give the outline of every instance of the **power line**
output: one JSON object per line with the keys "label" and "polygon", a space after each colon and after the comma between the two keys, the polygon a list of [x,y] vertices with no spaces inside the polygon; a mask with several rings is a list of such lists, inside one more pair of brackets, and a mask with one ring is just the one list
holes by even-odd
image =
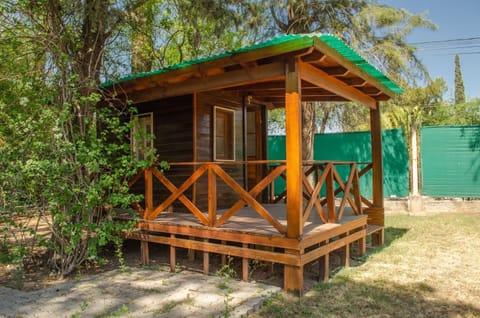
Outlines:
{"label": "power line", "polygon": [[422,48],[418,48],[418,51],[433,51],[444,50],[463,49],[479,48],[480,46],[480,45],[468,45],[466,46],[445,47],[445,46],[440,47]]}
{"label": "power line", "polygon": [[413,45],[426,45],[435,44],[448,43],[464,41],[480,40],[480,36],[475,36],[477,37],[465,38],[459,38],[443,40],[427,41],[419,42],[415,42],[409,44]]}

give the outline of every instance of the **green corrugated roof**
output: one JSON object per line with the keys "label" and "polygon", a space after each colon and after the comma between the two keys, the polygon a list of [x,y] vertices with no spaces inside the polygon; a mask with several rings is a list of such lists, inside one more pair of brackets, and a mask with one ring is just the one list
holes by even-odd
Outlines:
{"label": "green corrugated roof", "polygon": [[237,50],[229,51],[203,58],[196,59],[174,65],[149,72],[135,74],[121,78],[116,81],[109,81],[102,83],[101,87],[107,87],[116,84],[136,79],[164,73],[173,70],[185,68],[194,65],[208,62],[246,52],[290,42],[296,42],[300,41],[306,47],[313,46],[315,39],[319,39],[361,69],[381,83],[390,90],[395,93],[402,93],[403,89],[401,88],[375,67],[367,61],[358,53],[348,45],[336,36],[328,34],[323,34],[313,33],[311,34],[292,34],[279,36],[263,42],[241,48]]}

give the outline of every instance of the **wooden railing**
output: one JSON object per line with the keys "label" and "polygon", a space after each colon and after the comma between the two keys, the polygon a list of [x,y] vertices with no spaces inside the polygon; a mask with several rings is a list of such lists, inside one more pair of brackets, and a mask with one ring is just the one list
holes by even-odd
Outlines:
{"label": "wooden railing", "polygon": [[[278,196],[274,196],[274,181],[278,178],[286,179],[286,170],[285,161],[250,161],[246,162],[206,162],[170,163],[170,167],[181,166],[189,166],[193,167],[193,172],[180,186],[176,186],[156,167],[152,167],[139,171],[129,183],[130,188],[143,177],[145,185],[144,208],[138,203],[134,204],[142,217],[148,220],[154,219],[175,202],[178,201],[204,225],[212,227],[220,227],[244,206],[249,206],[280,233],[286,234],[286,227],[277,220],[257,198],[264,191],[270,188],[270,203],[277,203],[282,200],[288,200],[288,195],[285,191]],[[362,214],[362,203],[368,207],[372,205],[370,201],[361,195],[359,178],[366,174],[373,166],[369,163],[364,163],[365,167],[359,171],[359,163],[351,162],[313,161],[304,163],[303,192],[305,206],[303,213],[303,225],[307,221],[314,208],[323,222],[335,223],[341,221],[347,204],[352,208],[354,214]],[[265,177],[252,187],[248,191],[225,171],[222,166],[247,164],[252,165],[269,165],[269,170]],[[208,193],[208,206],[207,211],[203,211],[184,194],[190,188],[205,174],[207,175]],[[217,216],[217,177],[238,195],[239,199],[222,214]],[[168,190],[168,197],[154,207],[153,189],[154,177]],[[346,165],[350,168],[347,179],[343,180],[336,167]],[[340,200],[338,206],[336,200]]]}

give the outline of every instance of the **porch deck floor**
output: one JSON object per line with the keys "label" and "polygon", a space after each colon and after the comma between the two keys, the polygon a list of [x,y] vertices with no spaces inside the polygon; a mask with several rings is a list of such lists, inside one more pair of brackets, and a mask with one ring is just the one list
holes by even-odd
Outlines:
{"label": "porch deck floor", "polygon": [[[253,208],[247,206],[242,208],[220,227],[211,227],[203,225],[193,214],[185,212],[162,212],[154,220],[147,220],[141,219],[140,222],[147,223],[156,223],[168,225],[191,227],[230,232],[238,232],[247,234],[284,237],[271,224],[256,212]],[[305,223],[303,237],[313,235],[323,231],[327,231],[340,225],[348,223],[359,218],[366,217],[365,215],[354,215],[353,210],[347,207],[345,210],[343,218],[338,224],[334,223],[323,223],[316,211],[312,211],[308,219]],[[287,221],[286,208],[286,204],[263,204],[266,210],[281,224],[286,227]],[[129,218],[126,213],[118,213],[116,218],[123,219]],[[217,218],[221,217],[227,210],[219,210],[217,213]]]}

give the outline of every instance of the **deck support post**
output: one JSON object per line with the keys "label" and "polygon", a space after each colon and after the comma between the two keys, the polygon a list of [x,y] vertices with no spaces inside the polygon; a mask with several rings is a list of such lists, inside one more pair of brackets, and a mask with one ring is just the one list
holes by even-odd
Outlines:
{"label": "deck support post", "polygon": [[[381,132],[380,107],[378,101],[376,104],[376,109],[370,109],[371,140],[372,164],[372,186],[373,184],[372,193],[373,205],[371,208],[365,209],[365,212],[368,216],[368,224],[372,224],[382,226],[384,226],[384,210],[383,177],[382,139]],[[381,242],[381,239],[376,240]]]}
{"label": "deck support post", "polygon": [[[304,280],[303,273],[303,269],[304,269],[303,265],[297,266],[289,265],[285,265],[284,270],[284,290],[295,294],[301,296],[303,295]],[[300,259],[300,250],[295,250],[285,249],[285,254],[289,254],[294,255]]]}
{"label": "deck support post", "polygon": [[319,281],[327,281],[329,278],[330,272],[329,274],[330,260],[330,254],[328,253],[323,256],[319,258],[318,262],[319,270]]}
{"label": "deck support post", "polygon": [[357,256],[361,256],[365,254],[366,254],[366,237],[361,237],[357,242],[357,246],[358,248],[356,254]]}
{"label": "deck support post", "polygon": [[[286,182],[287,204],[287,237],[297,239],[301,237],[303,233],[303,226],[302,179],[303,173],[302,168],[302,120],[301,97],[301,79],[298,59],[291,59],[286,62],[286,80],[285,107],[286,129]],[[297,266],[285,265],[284,278],[284,286],[286,291],[292,291],[296,293],[301,293],[303,289],[303,266]],[[300,256],[298,250],[285,250],[285,254],[294,254]]]}
{"label": "deck support post", "polygon": [[149,264],[149,242],[145,240],[142,240],[141,243],[141,249],[140,247],[141,253],[141,259],[142,265],[146,265],[145,266]]}
{"label": "deck support post", "polygon": [[350,248],[351,244],[347,242],[346,246],[345,244],[344,258],[345,256],[344,262],[343,264],[345,268],[351,267],[350,266]]}
{"label": "deck support post", "polygon": [[[174,244],[173,246],[173,242],[171,242],[170,245],[170,268],[171,272],[175,272],[176,270],[176,250]],[[171,233],[170,237],[172,241],[175,239],[175,235]]]}
{"label": "deck support post", "polygon": [[[249,259],[244,257],[243,259],[242,257],[242,280],[246,282],[248,281],[249,271]],[[242,245],[243,249],[248,249],[248,245],[247,243],[243,243]]]}
{"label": "deck support post", "polygon": [[[203,270],[204,274],[208,275],[209,273],[209,252],[203,251]],[[208,239],[204,239],[204,242],[208,242],[209,241]]]}

